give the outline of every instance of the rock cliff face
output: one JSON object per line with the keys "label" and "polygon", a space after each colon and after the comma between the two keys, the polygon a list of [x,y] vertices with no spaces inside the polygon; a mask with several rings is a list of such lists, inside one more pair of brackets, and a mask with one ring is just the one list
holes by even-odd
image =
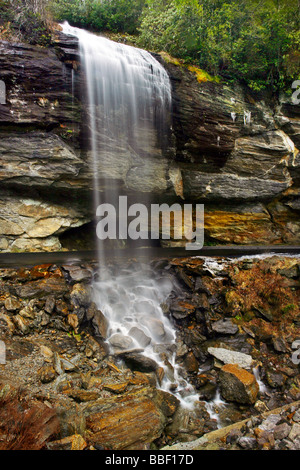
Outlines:
{"label": "rock cliff face", "polygon": [[[117,181],[125,194],[131,195],[135,202],[140,202],[142,192],[149,201],[205,203],[206,240],[215,243],[263,244],[298,243],[300,236],[299,212],[300,208],[300,160],[298,151],[300,118],[299,108],[284,99],[272,106],[253,98],[244,88],[213,82],[198,82],[196,73],[159,56],[170,76],[173,90],[172,134],[165,148],[146,156],[144,149],[120,148],[117,153],[108,148],[99,162],[99,169],[109,186],[111,180]],[[59,33],[50,49],[0,41],[0,79],[6,84],[6,104],[0,104],[0,153],[1,157],[0,178],[0,251],[47,251],[70,247],[63,242],[72,231],[93,221],[92,193],[93,177],[85,114],[84,78],[81,74],[76,40]],[[104,179],[100,189],[105,190]]]}

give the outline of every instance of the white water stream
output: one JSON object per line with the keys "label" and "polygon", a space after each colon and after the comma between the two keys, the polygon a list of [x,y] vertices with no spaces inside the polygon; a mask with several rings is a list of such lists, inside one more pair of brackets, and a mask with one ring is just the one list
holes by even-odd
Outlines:
{"label": "white water stream", "polygon": [[[111,160],[115,166],[122,166],[123,153],[129,148],[139,155],[147,166],[147,157],[159,144],[167,128],[171,102],[171,86],[167,72],[153,56],[146,51],[108,40],[64,23],[62,26],[64,34],[78,37],[81,63],[85,76],[87,92],[87,113],[89,121],[94,180],[94,201],[96,209],[103,201],[114,203],[120,194],[120,188],[113,178],[105,181],[105,173],[99,169],[99,160],[105,168],[106,161]],[[181,376],[180,369],[175,363],[176,333],[171,323],[162,311],[161,304],[166,300],[172,289],[172,282],[166,278],[157,279],[147,266],[137,263],[135,268],[123,271],[113,276],[108,273],[104,245],[100,240],[98,244],[99,264],[99,281],[94,286],[94,300],[109,322],[109,328],[107,341],[113,353],[135,352],[153,360],[159,368],[164,370],[158,382],[159,387],[176,395],[184,407],[191,408],[198,398],[193,389]]]}

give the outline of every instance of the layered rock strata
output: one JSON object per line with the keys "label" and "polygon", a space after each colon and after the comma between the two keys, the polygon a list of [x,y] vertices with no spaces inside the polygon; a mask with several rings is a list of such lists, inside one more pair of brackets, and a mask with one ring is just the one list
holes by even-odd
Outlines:
{"label": "layered rock strata", "polygon": [[[113,144],[102,150],[99,160],[100,191],[108,192],[112,181],[116,182],[122,194],[130,195],[132,202],[205,203],[205,216],[206,242],[222,244],[297,244],[299,240],[299,153],[297,147],[299,140],[299,108],[285,99],[275,104],[268,99],[267,94],[262,99],[251,95],[250,91],[238,86],[233,87],[214,81],[198,82],[195,72],[163,56],[158,56],[169,73],[173,90],[172,131],[162,149],[156,142],[156,137],[147,135],[153,143],[153,150],[150,155],[145,148],[117,147]],[[80,226],[84,226],[94,219],[92,197],[94,171],[91,160],[84,80],[80,65],[76,39],[58,33],[50,49],[0,41],[0,79],[6,84],[6,104],[0,104],[1,203],[7,208],[1,214],[0,246],[2,251],[26,250],[32,251],[65,249],[60,234]],[[35,209],[30,212],[28,224],[16,205],[24,205],[25,195]],[[49,226],[37,235],[26,227],[33,224]],[[51,216],[45,214],[44,205],[49,204]]]}

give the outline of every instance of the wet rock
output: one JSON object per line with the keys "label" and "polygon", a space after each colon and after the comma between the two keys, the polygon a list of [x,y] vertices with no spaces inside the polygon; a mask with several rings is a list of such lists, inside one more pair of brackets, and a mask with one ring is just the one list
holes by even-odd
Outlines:
{"label": "wet rock", "polygon": [[61,360],[61,366],[63,370],[63,371],[67,372],[71,372],[76,370],[77,369],[77,365],[72,362],[72,361],[62,357]]}
{"label": "wet rock", "polygon": [[75,312],[72,314],[68,314],[67,318],[67,322],[69,326],[73,329],[76,334],[78,333],[79,324],[80,324],[78,317]]}
{"label": "wet rock", "polygon": [[106,390],[115,394],[119,394],[123,393],[127,390],[128,384],[128,382],[121,382],[123,383],[109,384],[104,384],[103,387]]}
{"label": "wet rock", "polygon": [[[67,303],[63,300],[59,299],[55,301],[55,309],[58,314],[64,316],[68,316],[69,312],[69,307]],[[49,304],[48,306],[50,308],[51,308]]]}
{"label": "wet rock", "polygon": [[196,277],[196,278],[194,291],[198,293],[203,293],[207,296],[211,296],[211,293],[207,286],[205,284],[200,276]]}
{"label": "wet rock", "polygon": [[86,312],[86,317],[88,321],[92,321],[92,324],[95,330],[95,334],[105,340],[107,339],[107,335],[108,329],[109,326],[108,321],[104,315],[97,307],[95,303],[92,303],[88,308]]}
{"label": "wet rock", "polygon": [[119,353],[118,356],[124,360],[128,366],[134,370],[136,370],[142,372],[153,372],[157,371],[158,367],[159,367],[157,363],[152,359],[141,354],[136,352],[126,352],[122,353]]}
{"label": "wet rock", "polygon": [[41,345],[40,348],[41,355],[43,356],[45,361],[49,363],[52,363],[53,359],[53,353],[52,349],[47,346],[43,345]]}
{"label": "wet rock", "polygon": [[188,352],[188,349],[185,343],[181,340],[177,340],[176,343],[176,358],[179,359],[183,358]]}
{"label": "wet rock", "polygon": [[194,288],[194,281],[192,277],[187,275],[184,271],[183,269],[179,268],[178,267],[177,272],[178,277],[189,289],[193,290]]}
{"label": "wet rock", "polygon": [[130,349],[133,347],[133,343],[132,339],[128,336],[125,336],[121,334],[117,333],[115,334],[109,338],[109,342],[113,348],[118,349],[125,350]]}
{"label": "wet rock", "polygon": [[30,299],[34,299],[44,297],[54,293],[58,296],[68,293],[68,287],[64,279],[60,277],[49,277],[48,279],[44,279],[25,283],[23,286],[17,286],[15,289],[19,298]]}
{"label": "wet rock", "polygon": [[53,366],[55,370],[58,375],[62,375],[64,372],[64,371],[60,356],[59,355],[57,352],[54,352],[53,357]]}
{"label": "wet rock", "polygon": [[63,402],[57,402],[56,410],[60,425],[60,436],[63,438],[79,434],[84,436],[86,429],[86,419],[82,411],[79,406],[75,401],[71,400],[71,402],[66,403],[65,399]]}
{"label": "wet rock", "polygon": [[275,350],[275,351],[284,353],[288,351],[288,347],[284,339],[283,338],[275,337],[273,338],[272,339],[273,346]]}
{"label": "wet rock", "polygon": [[88,283],[92,280],[93,274],[90,269],[82,268],[84,267],[73,265],[75,266],[69,266],[64,265],[62,268],[68,275],[71,281],[75,283],[81,282],[85,281],[84,282]]}
{"label": "wet rock", "polygon": [[300,423],[300,409],[299,409],[294,413],[293,420],[294,422],[299,423]]}
{"label": "wet rock", "polygon": [[145,317],[147,318],[141,318],[141,322],[150,332],[156,339],[160,341],[164,339],[166,333],[163,322],[158,319],[150,317]]}
{"label": "wet rock", "polygon": [[138,342],[140,346],[144,348],[148,346],[151,342],[151,338],[146,335],[140,328],[134,327],[130,329],[129,334],[130,336]]}
{"label": "wet rock", "polygon": [[238,441],[242,436],[242,432],[238,429],[233,429],[227,434],[226,439],[226,443],[228,444],[232,444]]}
{"label": "wet rock", "polygon": [[197,391],[199,395],[199,400],[201,400],[209,402],[215,398],[217,390],[218,389],[217,384],[212,381],[211,382],[201,385],[196,384]]}
{"label": "wet rock", "polygon": [[207,426],[206,426],[210,419],[210,417],[207,411],[204,403],[197,402],[192,410],[185,409],[181,407],[177,410],[173,418],[173,422],[167,427],[167,431],[169,435],[183,442],[191,441],[200,436],[207,430]]}
{"label": "wet rock", "polygon": [[274,448],[275,442],[274,436],[272,432],[262,430],[258,428],[254,430],[254,434],[255,434],[258,446],[259,449],[268,450],[270,450]]}
{"label": "wet rock", "polygon": [[195,305],[185,301],[175,301],[171,304],[170,308],[172,316],[177,320],[185,319],[195,312]]}
{"label": "wet rock", "polygon": [[81,283],[77,283],[75,284],[74,284],[71,292],[70,295],[71,302],[73,306],[79,308],[81,307],[88,308],[91,302],[92,294],[91,287]]}
{"label": "wet rock", "polygon": [[31,319],[31,320],[35,318],[36,314],[34,307],[30,305],[28,305],[19,311],[19,315],[24,318]]}
{"label": "wet rock", "polygon": [[190,373],[196,373],[199,369],[199,364],[193,353],[194,352],[189,352],[186,356],[184,360],[184,368]]}
{"label": "wet rock", "polygon": [[260,429],[264,431],[273,431],[277,425],[281,420],[281,417],[282,416],[274,414],[276,415],[271,415],[269,416],[264,420],[262,422],[258,427]]}
{"label": "wet rock", "polygon": [[154,398],[155,402],[158,406],[158,408],[162,411],[164,416],[168,417],[172,417],[180,405],[180,401],[174,395],[162,390],[157,390],[157,391]]}
{"label": "wet rock", "polygon": [[26,335],[30,332],[30,321],[27,319],[18,314],[13,317],[13,322],[18,330],[21,334]]}
{"label": "wet rock", "polygon": [[256,400],[259,391],[259,387],[254,375],[234,364],[226,364],[220,371],[219,378],[221,386],[221,394],[225,400],[232,401],[244,404],[254,404]]}
{"label": "wet rock", "polygon": [[204,348],[202,345],[206,342],[206,338],[202,333],[199,328],[195,327],[195,328],[185,330],[183,335],[184,343],[190,348],[197,359],[203,359],[202,361],[203,363],[206,358],[206,356],[204,352]]}

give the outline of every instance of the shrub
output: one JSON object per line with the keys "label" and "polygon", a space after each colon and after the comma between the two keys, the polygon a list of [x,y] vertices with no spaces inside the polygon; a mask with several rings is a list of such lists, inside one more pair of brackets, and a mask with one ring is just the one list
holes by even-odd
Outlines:
{"label": "shrub", "polygon": [[50,437],[58,434],[59,426],[55,411],[38,402],[27,402],[19,391],[16,395],[4,397],[0,398],[0,450],[40,450],[44,448],[46,443]]}

